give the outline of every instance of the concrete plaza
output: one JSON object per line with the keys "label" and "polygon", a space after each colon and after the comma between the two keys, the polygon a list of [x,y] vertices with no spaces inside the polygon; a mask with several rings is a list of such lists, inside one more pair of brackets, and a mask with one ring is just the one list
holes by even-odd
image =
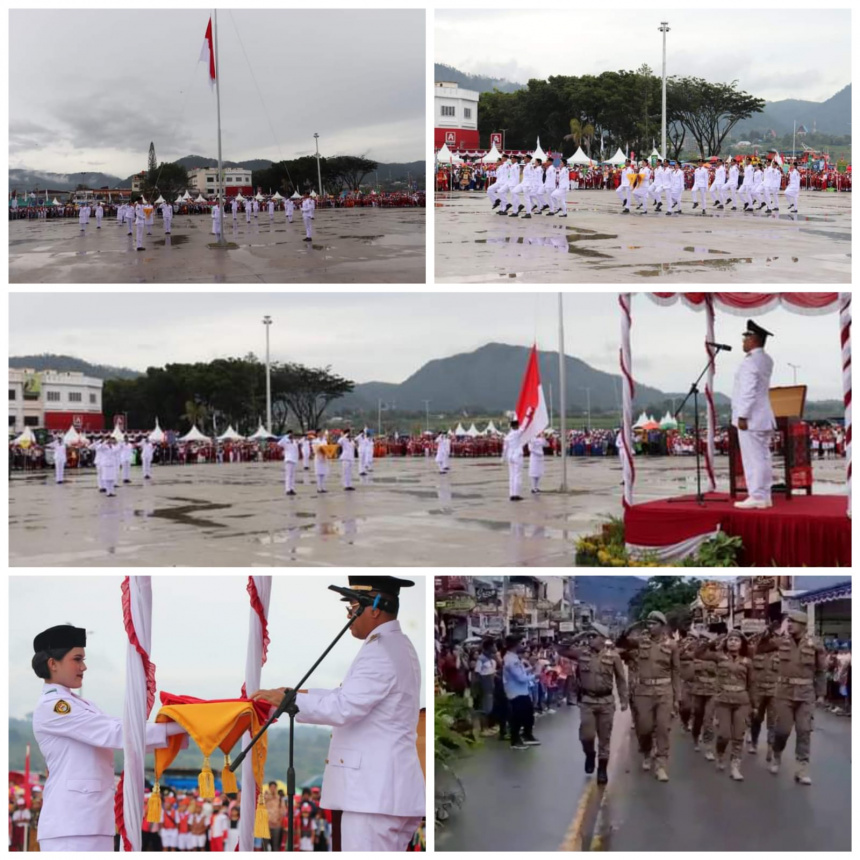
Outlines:
{"label": "concrete plaza", "polygon": [[[574,564],[574,540],[597,529],[610,516],[621,516],[621,471],[615,458],[578,458],[568,461],[568,494],[560,494],[561,459],[548,460],[541,495],[530,495],[524,471],[524,502],[508,501],[507,470],[497,459],[454,459],[449,475],[439,476],[431,458],[376,459],[372,475],[356,479],[357,492],[345,493],[340,487],[340,464],[333,464],[326,495],[317,495],[312,471],[298,471],[297,497],[285,498],[282,463],[235,464],[155,467],[152,482],[143,482],[140,468],[132,469],[132,483],[118,486],[116,498],[97,493],[94,469],[67,471],[64,485],[55,485],[52,472],[13,473],[9,491],[9,561],[12,566],[401,566],[486,567],[511,566],[568,566]],[[636,502],[695,492],[695,460],[686,457],[638,458]],[[844,493],[844,461],[816,463],[817,492]],[[726,458],[718,458],[719,488],[726,489]]]}
{"label": "concrete plaza", "polygon": [[211,218],[207,215],[176,215],[171,235],[165,235],[162,220],[156,219],[152,235],[144,235],[144,251],[136,251],[134,237],[112,217],[104,219],[100,230],[92,217],[83,235],[76,219],[18,220],[9,222],[10,282],[82,284],[105,283],[425,283],[426,272],[425,209],[365,208],[351,209],[318,209],[313,224],[313,242],[304,242],[305,232],[300,212],[296,212],[291,225],[283,212],[276,212],[271,220],[265,211],[248,224],[242,212],[235,223],[228,209],[224,237],[231,244],[228,251],[208,247],[216,238],[211,232]]}
{"label": "concrete plaza", "polygon": [[615,191],[581,190],[568,193],[568,218],[533,216],[530,220],[497,215],[485,193],[436,193],[435,198],[435,278],[438,283],[509,283],[511,278],[525,283],[585,283],[800,284],[846,284],[851,282],[851,193],[801,192],[798,215],[789,215],[781,197],[781,213],[769,215],[708,208],[706,216],[693,209],[690,191],[685,192],[680,216],[654,212],[623,214]]}

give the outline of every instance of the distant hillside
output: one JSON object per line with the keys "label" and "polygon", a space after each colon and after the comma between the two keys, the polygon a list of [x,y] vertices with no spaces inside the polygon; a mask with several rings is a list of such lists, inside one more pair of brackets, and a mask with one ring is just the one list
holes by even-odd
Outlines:
{"label": "distant hillside", "polygon": [[39,355],[17,356],[10,357],[8,363],[10,368],[27,368],[39,371],[52,370],[60,372],[79,372],[91,377],[102,379],[133,379],[142,376],[141,372],[130,369],[105,365],[93,364],[84,360],[68,355],[43,354]]}
{"label": "distant hillside", "polygon": [[595,605],[599,612],[616,613],[627,613],[629,601],[640,591],[646,587],[647,580],[633,576],[613,576],[578,576],[575,580],[575,598],[585,603]]}
{"label": "distant hillside", "polygon": [[851,135],[851,98],[852,88],[850,84],[822,103],[818,102],[790,99],[766,103],[765,109],[749,118],[738,123],[733,130],[733,137],[738,138],[744,137],[751,130],[766,131],[772,129],[780,136],[792,132],[795,120],[799,128],[802,124],[811,132],[814,126],[818,132],[836,135]]}
{"label": "distant hillside", "polygon": [[16,190],[20,193],[24,191],[43,189],[49,189],[53,191],[74,191],[79,184],[91,189],[128,187],[129,181],[107,174],[95,172],[87,172],[64,174],[23,169],[9,169],[9,184],[10,190]]}
{"label": "distant hillside", "polygon": [[524,84],[517,83],[502,79],[492,78],[487,76],[464,73],[453,67],[445,64],[435,63],[435,82],[442,81],[456,83],[464,88],[482,92],[491,92],[495,89],[508,94],[525,88]]}

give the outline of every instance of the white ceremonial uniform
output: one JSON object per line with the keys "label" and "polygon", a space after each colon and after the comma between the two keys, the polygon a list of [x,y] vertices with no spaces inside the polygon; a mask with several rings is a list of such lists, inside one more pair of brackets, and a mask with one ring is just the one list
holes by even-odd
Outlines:
{"label": "white ceremonial uniform", "polygon": [[726,204],[730,198],[735,209],[738,198],[739,169],[736,163],[733,162],[728,172],[728,178],[724,190],[724,200]]}
{"label": "white ceremonial uniform", "polygon": [[543,203],[542,209],[549,208],[550,214],[554,213],[556,204],[552,197],[552,195],[556,189],[556,181],[557,171],[553,164],[549,164],[542,177],[542,188],[541,199]]}
{"label": "white ceremonial uniform", "polygon": [[622,202],[624,208],[629,210],[631,199],[632,188],[631,183],[631,178],[635,173],[634,169],[628,165],[622,168],[620,185],[616,190],[617,195],[621,198]]}
{"label": "white ceremonial uniform", "polygon": [[67,456],[66,447],[63,441],[59,439],[49,445],[54,449],[54,459],[56,483],[64,483],[64,471],[67,460]]}
{"label": "white ceremonial uniform", "polygon": [[355,458],[355,442],[349,437],[345,436],[341,436],[338,443],[341,450],[340,458],[342,465],[342,485],[344,489],[350,489],[353,487],[352,480],[352,469]]}
{"label": "white ceremonial uniform", "polygon": [[135,223],[135,207],[129,203],[125,208],[124,215],[124,219],[128,227],[127,234],[132,236],[134,221]]}
{"label": "white ceremonial uniform", "polygon": [[123,482],[126,483],[130,482],[130,471],[133,455],[133,445],[127,441],[119,444],[120,459],[120,463],[122,471]]}
{"label": "white ceremonial uniform", "polygon": [[520,443],[521,431],[512,429],[505,437],[503,447],[502,460],[508,464],[509,480],[509,498],[520,497],[521,483],[521,469],[523,461],[523,449]]}
{"label": "white ceremonial uniform", "polygon": [[126,208],[125,204],[121,203],[117,209],[117,223],[121,225],[125,218],[125,212]]}
{"label": "white ceremonial uniform", "polygon": [[306,230],[306,236],[308,239],[312,238],[312,227],[311,222],[313,219],[313,214],[314,206],[313,201],[309,198],[305,198],[302,202],[302,207],[301,205],[303,222]]}
{"label": "white ceremonial uniform", "polygon": [[681,213],[680,207],[685,184],[685,179],[683,171],[678,167],[670,172],[668,176],[669,189],[666,194],[670,196],[671,201],[671,205],[668,211],[673,212]]}
{"label": "white ceremonial uniform", "polygon": [[790,204],[790,208],[796,209],[800,191],[800,173],[792,166],[788,175],[788,184],[784,192],[784,195]]}
{"label": "white ceremonial uniform", "polygon": [[645,165],[639,171],[640,181],[633,193],[634,197],[638,200],[643,209],[643,213],[647,214],[647,206],[651,183],[652,172],[649,166]]}
{"label": "white ceremonial uniform", "polygon": [[105,444],[101,450],[102,460],[102,479],[104,488],[108,496],[115,496],[114,488],[119,476],[120,462],[120,451],[116,446],[112,446]]}
{"label": "white ceremonial uniform", "polygon": [[293,221],[293,216],[295,207],[293,201],[290,199],[288,199],[285,204],[285,209],[287,221],[291,224]]}
{"label": "white ceremonial uniform", "polygon": [[150,209],[149,210],[148,216],[145,211],[145,221],[147,230],[147,234],[152,235],[152,229],[151,229],[154,225],[154,217],[155,207],[151,205],[147,204],[146,208]]}
{"label": "white ceremonial uniform", "polygon": [[723,189],[725,182],[725,167],[721,164],[715,169],[713,181],[708,189],[707,193],[708,197],[715,200],[715,203],[722,203]]}
{"label": "white ceremonial uniform", "polygon": [[321,437],[314,440],[312,445],[314,458],[314,468],[317,484],[318,491],[325,492],[325,481],[329,473],[329,467],[328,460],[324,452],[319,449],[327,443],[325,437]]}
{"label": "white ceremonial uniform", "polygon": [[[66,687],[46,682],[33,716],[34,735],[44,759],[48,775],[43,794],[43,805],[38,824],[40,851],[112,851],[115,828],[114,799],[114,751],[123,749],[122,720],[104,714],[95,704],[79,697]],[[182,732],[163,724],[146,725],[147,751],[166,746],[168,735]]]}
{"label": "white ceremonial uniform", "polygon": [[97,230],[101,228],[101,222],[103,218],[104,214],[104,210],[102,205],[100,202],[95,209],[95,214],[97,226]]}
{"label": "white ceremonial uniform", "polygon": [[537,492],[539,487],[539,482],[544,473],[544,448],[545,440],[541,437],[537,437],[529,441],[529,460],[528,473],[531,480],[531,488],[532,492]]}
{"label": "white ceremonial uniform", "polygon": [[298,463],[299,455],[299,447],[297,442],[289,436],[284,435],[277,444],[283,452],[285,471],[285,493],[295,493],[295,471]]}
{"label": "white ceremonial uniform", "polygon": [[747,353],[735,375],[732,397],[732,425],[738,427],[739,418],[746,418],[748,430],[738,429],[738,436],[748,494],[751,499],[770,503],[773,478],[772,461],[770,447],[772,432],[776,425],[769,397],[769,391],[774,361],[762,348],[756,348]]}
{"label": "white ceremonial uniform", "polygon": [[145,216],[143,207],[140,203],[136,204],[134,209],[135,215],[136,247],[142,250],[145,224]]}
{"label": "white ceremonial uniform", "polygon": [[306,437],[301,440],[300,447],[304,470],[308,470],[311,452],[311,445],[309,439]]}
{"label": "white ceremonial uniform", "polygon": [[246,217],[246,222],[249,223],[251,222],[251,202],[246,199],[244,208]]}
{"label": "white ceremonial uniform", "polygon": [[268,203],[268,212],[270,220],[274,218],[275,204],[271,199]]}
{"label": "white ceremonial uniform", "polygon": [[560,217],[567,217],[567,195],[570,189],[570,172],[569,167],[565,165],[561,165],[557,172],[557,189],[553,192],[552,197],[555,206],[555,210],[561,213]]}
{"label": "white ceremonial uniform", "polygon": [[445,473],[449,470],[449,457],[450,453],[449,444],[449,440],[445,434],[440,434],[436,439],[436,444],[437,448],[435,458],[434,458],[439,470],[440,474]]}
{"label": "white ceremonial uniform", "polygon": [[82,232],[85,232],[86,226],[87,225],[88,207],[84,205],[80,207],[79,216],[79,224]]}
{"label": "white ceremonial uniform", "polygon": [[[781,188],[782,172],[778,166],[772,165],[770,169],[770,181],[768,186],[771,202],[771,209],[778,211],[779,207],[779,192]],[[765,181],[768,181],[766,176]]]}
{"label": "white ceremonial uniform", "polygon": [[144,480],[152,478],[152,465],[154,454],[154,447],[151,441],[147,439],[143,443],[141,447],[141,458],[143,470],[143,476]]}
{"label": "white ceremonial uniform", "polygon": [[692,191],[693,207],[696,208],[699,204],[704,209],[706,206],[706,192],[708,185],[708,171],[706,167],[700,166],[694,170],[694,182]]}
{"label": "white ceremonial uniform", "polygon": [[767,204],[764,198],[764,187],[763,172],[760,167],[756,167],[753,173],[752,188],[751,192],[755,203],[759,203],[759,208]]}
{"label": "white ceremonial uniform", "polygon": [[221,211],[220,206],[216,204],[212,209],[211,218],[212,216],[212,234],[220,236],[222,228],[221,225]]}
{"label": "white ceremonial uniform", "polygon": [[165,233],[167,236],[171,233],[173,210],[172,204],[168,203],[164,203],[160,206],[162,214]]}
{"label": "white ceremonial uniform", "polygon": [[750,163],[744,165],[743,176],[739,191],[739,197],[747,207],[751,207],[753,203],[752,193],[754,168]]}
{"label": "white ceremonial uniform", "polygon": [[[519,180],[511,189],[511,198],[514,208],[511,217],[516,217],[520,210],[529,208],[526,204],[528,203],[529,185],[529,180],[532,170],[532,166],[530,162],[525,162],[521,165],[521,175],[518,171]],[[524,195],[525,202],[518,201],[518,195]]]}
{"label": "white ceremonial uniform", "polygon": [[334,726],[323,778],[321,805],[325,809],[342,810],[342,851],[404,851],[425,814],[425,784],[416,748],[421,672],[419,661],[413,645],[403,633],[397,619],[378,626],[362,645],[339,688],[332,690],[311,689],[297,695],[298,722]]}
{"label": "white ceremonial uniform", "polygon": [[494,203],[501,198],[501,189],[507,182],[508,171],[507,170],[507,162],[503,162],[498,165],[495,172],[495,178],[494,182],[487,186],[487,194],[491,202]]}
{"label": "white ceremonial uniform", "polygon": [[259,203],[255,198],[252,202],[252,208],[254,217],[256,218],[258,217],[259,209]]}
{"label": "white ceremonial uniform", "polygon": [[234,198],[231,204],[232,218],[233,222],[237,221],[238,205],[238,201]]}

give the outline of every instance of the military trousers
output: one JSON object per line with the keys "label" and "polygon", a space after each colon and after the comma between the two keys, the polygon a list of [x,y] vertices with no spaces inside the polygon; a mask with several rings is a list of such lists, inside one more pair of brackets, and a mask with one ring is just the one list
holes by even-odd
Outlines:
{"label": "military trousers", "polygon": [[714,725],[715,699],[713,695],[707,695],[693,694],[692,698],[693,710],[693,725],[692,732],[695,739],[706,745],[712,743],[714,736]]}
{"label": "military trousers", "polygon": [[637,728],[640,750],[644,755],[650,755],[653,746],[656,758],[666,764],[669,754],[669,740],[673,700],[672,696],[663,694],[655,695],[646,695],[636,694]]}
{"label": "military trousers", "polygon": [[750,708],[749,704],[729,704],[722,702],[716,702],[717,739],[717,751],[721,755],[729,745],[732,758],[740,758],[743,753],[743,744]]}
{"label": "military trousers", "polygon": [[781,753],[785,748],[792,729],[796,731],[795,752],[796,762],[808,762],[810,758],[811,735],[813,726],[814,703],[805,701],[795,701],[783,699],[775,699],[776,722],[774,742],[774,751]]}
{"label": "military trousers", "polygon": [[596,736],[598,743],[598,759],[608,759],[610,755],[610,746],[615,707],[614,703],[590,703],[582,701],[580,705],[580,718],[579,739],[583,742],[593,742]]}
{"label": "military trousers", "polygon": [[758,695],[751,712],[751,740],[755,746],[758,742],[761,728],[766,716],[767,726],[767,742],[771,747],[774,742],[776,719],[775,698],[771,695]]}
{"label": "military trousers", "polygon": [[691,682],[687,681],[682,681],[681,686],[681,697],[678,704],[679,714],[682,722],[685,726],[689,724],[690,719],[692,715],[692,705]]}

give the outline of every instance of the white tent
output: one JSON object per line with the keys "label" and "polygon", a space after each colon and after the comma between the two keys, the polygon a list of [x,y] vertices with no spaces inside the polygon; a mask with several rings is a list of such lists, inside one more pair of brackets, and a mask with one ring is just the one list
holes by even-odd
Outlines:
{"label": "white tent", "polygon": [[110,435],[119,442],[125,441],[125,436],[124,432],[120,429],[119,425],[115,425],[114,429]]}
{"label": "white tent", "polygon": [[495,426],[493,421],[491,420],[485,429],[484,434],[487,435],[500,435],[500,433]]}
{"label": "white tent", "polygon": [[237,202],[241,202],[245,200],[245,199],[241,193],[242,192],[240,192],[235,199],[236,199]]}
{"label": "white tent", "polygon": [[179,441],[184,442],[207,442],[211,441],[210,439],[199,431],[195,424],[188,433],[181,437],[180,437]]}
{"label": "white tent", "polygon": [[187,201],[192,199],[190,194],[188,190],[187,189],[184,193],[179,199],[185,200]]}
{"label": "white tent", "polygon": [[536,149],[532,152],[533,159],[541,159],[542,162],[546,161],[548,157],[546,153],[542,149],[540,145],[539,137],[538,136]]}
{"label": "white tent", "polygon": [[678,424],[675,419],[668,410],[660,423],[661,429],[666,429],[677,428]]}
{"label": "white tent", "polygon": [[72,425],[63,437],[63,443],[66,445],[72,445],[81,444],[82,440],[81,435]]}
{"label": "white tent", "polygon": [[254,199],[255,199],[259,202],[263,202],[264,198],[262,194],[258,192],[258,193]]}
{"label": "white tent", "polygon": [[194,199],[194,202],[199,203],[203,203],[208,202],[199,192],[197,198]]}
{"label": "white tent", "polygon": [[650,419],[648,417],[643,411],[637,420],[633,425],[633,429],[642,427],[649,422]]}
{"label": "white tent", "polygon": [[217,437],[217,441],[233,441],[242,440],[244,437],[237,433],[230,424],[225,432]]}
{"label": "white tent", "polygon": [[277,438],[272,434],[271,434],[265,429],[261,423],[260,424],[256,432],[248,438],[251,440],[261,440],[273,438]]}
{"label": "white tent", "polygon": [[162,195],[158,195],[160,196],[156,199],[155,204],[161,204],[166,202],[164,197]]}
{"label": "white tent", "polygon": [[156,419],[156,425],[153,431],[148,436],[149,441],[158,444],[162,443],[165,439],[165,435],[163,431],[160,427],[158,419]]}
{"label": "white tent", "polygon": [[463,427],[461,423],[458,424],[454,431],[454,435],[460,437],[466,435],[466,431]]}
{"label": "white tent", "polygon": [[481,163],[486,164],[495,164],[499,162],[501,158],[501,155],[493,142],[491,150],[480,159]]}
{"label": "white tent", "polygon": [[311,190],[310,195],[312,198],[316,198],[318,196],[315,191],[312,191]]}
{"label": "white tent", "polygon": [[617,151],[607,163],[617,165],[624,165],[627,159],[622,151],[619,146]]}
{"label": "white tent", "polygon": [[291,195],[290,199],[301,199],[301,195],[296,191],[294,191],[293,195]]}
{"label": "white tent", "polygon": [[649,157],[649,161],[651,158],[662,159],[662,157],[655,147],[654,148],[652,152]]}
{"label": "white tent", "polygon": [[568,164],[591,164],[592,160],[585,154],[580,146],[574,154],[568,161]]}
{"label": "white tent", "polygon": [[466,433],[466,435],[472,438],[475,438],[481,435],[473,422],[470,427]]}
{"label": "white tent", "polygon": [[150,205],[145,196],[142,196],[141,201],[142,204],[146,205]]}
{"label": "white tent", "polygon": [[52,202],[52,205],[59,206],[57,205],[62,205],[59,202],[55,197]]}
{"label": "white tent", "polygon": [[13,440],[13,444],[20,447],[28,447],[36,443],[36,439],[32,431],[29,427],[26,427],[20,435]]}
{"label": "white tent", "polygon": [[462,159],[449,151],[447,144],[443,144],[442,148],[436,153],[436,159],[437,163],[448,164],[458,164],[462,163]]}
{"label": "white tent", "polygon": [[277,191],[276,191],[272,199],[276,200],[280,200],[284,199],[282,195]]}

